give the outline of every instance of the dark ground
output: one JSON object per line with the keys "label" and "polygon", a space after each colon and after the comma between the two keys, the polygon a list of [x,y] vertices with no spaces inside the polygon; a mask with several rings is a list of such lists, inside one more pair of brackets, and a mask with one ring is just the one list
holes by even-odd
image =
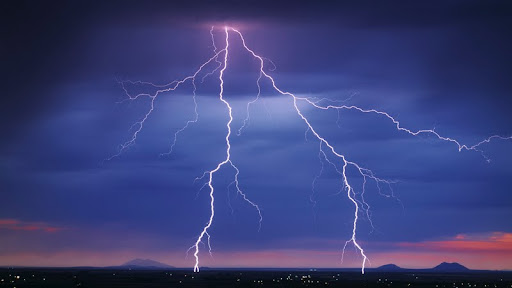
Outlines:
{"label": "dark ground", "polygon": [[371,271],[362,276],[359,272],[321,271],[287,271],[223,270],[210,270],[193,273],[188,270],[113,270],[82,268],[65,269],[51,268],[0,268],[0,287],[56,287],[103,287],[107,288],[122,287],[461,287],[480,287],[485,288],[512,287],[512,272],[478,272],[462,273],[402,272],[381,272]]}

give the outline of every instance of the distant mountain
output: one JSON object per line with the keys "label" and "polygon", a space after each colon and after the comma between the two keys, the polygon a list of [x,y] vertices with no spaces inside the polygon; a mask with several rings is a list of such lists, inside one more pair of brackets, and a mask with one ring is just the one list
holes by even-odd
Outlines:
{"label": "distant mountain", "polygon": [[404,269],[394,264],[388,264],[375,268],[376,271],[391,272],[398,272],[404,270]]}
{"label": "distant mountain", "polygon": [[128,267],[136,269],[159,268],[175,268],[175,267],[156,261],[149,259],[138,259],[138,258],[127,262],[119,266],[126,267]]}
{"label": "distant mountain", "polygon": [[467,272],[471,270],[468,268],[456,262],[452,263],[451,263],[444,262],[440,264],[431,269],[434,271],[439,272]]}

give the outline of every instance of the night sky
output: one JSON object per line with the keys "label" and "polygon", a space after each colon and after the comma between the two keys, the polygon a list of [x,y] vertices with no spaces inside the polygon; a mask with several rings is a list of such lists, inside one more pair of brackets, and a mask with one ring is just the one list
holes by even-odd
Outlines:
{"label": "night sky", "polygon": [[[180,134],[173,153],[165,157],[175,132],[193,117],[192,84],[160,96],[134,146],[107,162],[132,135],[131,125],[142,118],[150,105],[147,97],[130,102],[118,81],[139,80],[162,84],[190,75],[214,53],[208,29],[215,24],[216,45],[222,47],[224,24],[239,28],[252,49],[277,65],[270,73],[280,88],[303,97],[331,98],[347,104],[386,111],[411,130],[435,128],[437,132],[471,146],[492,135],[512,136],[512,29],[512,7],[508,1],[359,1],[324,4],[296,1],[164,1],[160,2],[108,1],[93,3],[86,1],[5,1],[0,5],[2,37],[0,43],[2,89],[0,99],[0,265],[63,266],[104,266],[120,264],[134,258],[149,258],[179,267],[193,267],[194,258],[187,254],[209,216],[209,191],[194,179],[224,160],[227,110],[219,99],[218,73],[197,86],[199,121]],[[512,269],[512,141],[496,141],[481,146],[486,156],[474,151],[458,151],[457,145],[426,135],[416,137],[397,131],[392,122],[382,117],[350,111],[319,111],[302,104],[301,109],[322,135],[347,157],[395,184],[379,190],[369,182],[365,196],[370,208],[373,227],[362,212],[357,237],[374,267],[389,263],[411,268],[431,267],[443,261],[458,262],[475,269]],[[210,231],[213,257],[201,246],[201,265],[215,267],[360,267],[358,252],[348,245],[344,264],[340,264],[342,245],[350,238],[354,208],[343,189],[341,179],[331,165],[319,159],[319,144],[296,113],[291,98],[279,95],[263,80],[262,98],[251,107],[251,120],[241,135],[232,135],[232,159],[240,170],[240,186],[249,198],[260,206],[264,219],[258,232],[258,213],[229,186],[235,172],[227,166],[215,175],[216,215]],[[234,35],[225,76],[225,98],[233,105],[233,130],[239,130],[246,116],[246,105],[257,93],[258,66]],[[349,170],[355,189],[361,189],[361,177]],[[147,87],[130,85],[131,92],[148,91]]]}

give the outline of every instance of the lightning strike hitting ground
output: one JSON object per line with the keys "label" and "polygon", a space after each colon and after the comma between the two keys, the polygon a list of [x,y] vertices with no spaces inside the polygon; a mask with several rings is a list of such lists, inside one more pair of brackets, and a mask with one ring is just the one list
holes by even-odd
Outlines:
{"label": "lightning strike hitting ground", "polygon": [[[234,170],[233,180],[229,186],[234,186],[238,194],[249,204],[254,207],[258,214],[260,228],[263,219],[260,207],[246,196],[240,188],[238,178],[240,171],[231,158],[231,147],[230,138],[232,134],[233,110],[230,104],[224,97],[224,75],[228,67],[230,34],[236,35],[246,51],[259,62],[259,75],[256,81],[258,92],[253,100],[247,103],[246,110],[246,117],[237,133],[240,137],[250,118],[250,106],[260,99],[262,81],[266,79],[275,91],[284,96],[293,98],[293,107],[297,115],[304,123],[306,127],[306,134],[311,133],[319,143],[319,158],[322,164],[320,172],[314,179],[312,185],[313,192],[310,199],[314,206],[315,182],[323,171],[325,162],[332,166],[339,175],[348,200],[353,204],[354,211],[350,238],[343,244],[342,262],[346,246],[352,244],[361,256],[361,271],[364,275],[365,268],[368,258],[364,250],[357,240],[357,227],[361,211],[369,221],[372,228],[370,205],[364,200],[365,188],[369,180],[375,182],[379,194],[386,197],[394,197],[391,186],[394,182],[379,178],[370,170],[352,161],[345,155],[336,149],[325,137],[321,135],[310,121],[302,112],[297,103],[303,103],[320,110],[353,110],[366,114],[371,114],[393,123],[397,130],[416,136],[423,134],[429,134],[441,141],[449,142],[455,144],[459,152],[463,150],[480,152],[486,161],[491,161],[484,153],[481,146],[495,139],[500,140],[511,140],[512,136],[507,137],[496,135],[491,136],[471,146],[461,143],[455,139],[443,136],[433,129],[411,130],[403,127],[399,121],[386,112],[373,109],[367,109],[351,105],[339,104],[346,101],[335,101],[324,98],[320,99],[304,97],[299,97],[292,93],[280,89],[273,78],[266,71],[271,71],[276,67],[271,61],[255,53],[247,44],[241,32],[235,28],[229,27],[223,27],[225,46],[220,51],[215,43],[214,27],[210,31],[214,55],[201,65],[192,75],[165,85],[156,85],[148,82],[136,81],[120,81],[121,85],[130,100],[146,97],[150,99],[150,108],[141,119],[133,124],[130,130],[134,131],[128,141],[121,144],[118,152],[106,160],[117,157],[135,143],[139,134],[142,130],[145,122],[154,110],[155,100],[161,93],[173,91],[186,82],[191,81],[193,87],[192,94],[194,106],[194,117],[186,122],[184,126],[175,133],[169,151],[161,155],[172,153],[179,134],[199,120],[196,97],[197,77],[202,73],[201,83],[208,77],[218,73],[219,87],[219,99],[226,107],[229,118],[226,124],[227,133],[225,137],[226,145],[226,157],[212,170],[207,171],[200,177],[195,180],[207,178],[203,187],[209,186],[210,208],[210,216],[193,245],[189,250],[193,250],[195,259],[194,272],[199,272],[200,261],[199,256],[201,243],[206,239],[210,255],[211,250],[209,229],[213,222],[215,215],[215,189],[213,183],[214,175],[226,164]],[[347,174],[347,168],[355,169],[362,178],[362,187],[360,192],[355,191]],[[136,85],[149,85],[157,90],[153,93],[142,93],[135,95],[131,95],[126,87],[127,84]],[[380,185],[386,185],[391,190],[391,194],[382,193]],[[214,62],[218,64],[208,72],[204,71]],[[265,67],[265,61],[271,63],[274,68],[269,69]],[[321,105],[326,102],[338,104],[333,104]]]}

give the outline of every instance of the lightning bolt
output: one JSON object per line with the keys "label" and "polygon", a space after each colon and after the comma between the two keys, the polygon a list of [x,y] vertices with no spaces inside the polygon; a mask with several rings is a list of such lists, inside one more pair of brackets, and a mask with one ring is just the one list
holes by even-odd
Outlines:
{"label": "lightning bolt", "polygon": [[[230,33],[237,35],[246,51],[259,62],[259,74],[256,82],[258,91],[254,99],[248,102],[246,108],[246,117],[236,134],[240,136],[250,120],[250,106],[260,99],[262,81],[266,79],[275,91],[283,96],[291,97],[296,114],[304,123],[306,127],[306,134],[311,133],[319,143],[319,159],[322,165],[320,172],[314,179],[312,185],[313,192],[310,199],[314,206],[315,183],[324,171],[324,162],[334,167],[335,171],[340,175],[342,187],[346,194],[347,198],[353,205],[354,209],[351,233],[350,238],[346,240],[343,246],[341,259],[342,263],[346,247],[351,243],[362,258],[361,271],[364,275],[366,264],[369,260],[364,250],[357,240],[357,228],[361,212],[369,220],[372,227],[370,205],[364,200],[365,188],[368,181],[372,181],[376,184],[379,194],[388,197],[394,197],[391,186],[394,182],[377,177],[374,172],[358,164],[339,151],[325,137],[321,135],[299,107],[299,102],[319,110],[336,110],[338,114],[338,124],[340,111],[347,110],[352,110],[382,118],[388,121],[399,131],[415,136],[422,134],[432,135],[440,141],[448,142],[456,145],[459,152],[463,150],[479,152],[488,163],[491,159],[485,155],[481,146],[495,140],[512,140],[512,136],[493,135],[473,145],[463,144],[455,139],[441,135],[433,129],[412,130],[404,127],[398,120],[386,112],[373,109],[368,109],[342,103],[350,100],[334,101],[326,98],[300,97],[290,92],[280,89],[272,76],[268,74],[266,70],[274,71],[275,67],[272,61],[257,54],[248,46],[242,33],[235,28],[227,26],[223,28],[225,39],[225,47],[219,51],[215,43],[214,27],[210,28],[210,33],[214,55],[205,62],[191,75],[164,85],[156,85],[148,82],[136,81],[120,81],[122,88],[130,100],[146,97],[150,99],[150,107],[141,119],[133,124],[130,128],[133,132],[129,140],[120,145],[118,152],[106,160],[116,158],[134,144],[146,121],[155,108],[155,98],[166,92],[172,92],[187,81],[191,81],[193,87],[192,94],[194,105],[194,117],[186,122],[184,126],[175,133],[169,151],[161,155],[172,153],[179,134],[192,124],[198,122],[199,116],[197,111],[196,90],[196,78],[202,73],[201,83],[208,77],[218,72],[219,88],[219,99],[227,109],[229,119],[226,124],[227,132],[225,137],[226,147],[226,156],[223,161],[219,162],[214,169],[205,172],[197,179],[208,178],[203,187],[209,186],[210,208],[210,214],[209,218],[195,242],[189,249],[194,251],[195,264],[193,272],[199,272],[199,262],[200,244],[206,239],[210,255],[211,253],[210,236],[209,232],[215,216],[215,189],[213,184],[214,176],[222,167],[228,164],[235,172],[234,179],[230,185],[234,185],[238,194],[242,196],[245,201],[255,208],[259,216],[259,225],[261,229],[262,215],[259,206],[248,198],[240,188],[238,177],[240,171],[231,158],[231,146],[230,139],[232,135],[233,110],[230,104],[224,97],[224,75],[228,66],[229,53]],[[354,169],[363,179],[361,191],[356,191],[353,187],[352,182],[347,175],[347,169]],[[128,90],[127,85],[146,85],[154,88],[157,92],[131,95]],[[391,191],[391,194],[382,193],[380,185],[387,185]],[[266,69],[265,60],[273,65],[273,69]],[[204,71],[215,62],[216,66],[208,72]]]}
{"label": "lightning bolt", "polygon": [[196,261],[194,267],[194,272],[199,272],[199,245],[205,235],[209,235],[207,230],[211,227],[215,213],[214,204],[215,199],[214,196],[213,175],[225,164],[229,163],[235,168],[237,172],[236,176],[237,186],[238,188],[238,169],[231,161],[231,157],[230,153],[231,147],[230,139],[231,133],[231,124],[233,120],[232,112],[232,108],[229,103],[223,98],[224,86],[224,78],[223,80],[224,73],[227,67],[228,60],[229,36],[228,29],[226,26],[225,31],[225,37],[226,45],[224,51],[224,58],[223,62],[222,67],[219,73],[220,88],[219,97],[220,101],[224,103],[228,109],[229,119],[226,125],[228,131],[225,138],[227,147],[226,152],[226,156],[225,160],[219,163],[216,168],[206,173],[209,175],[208,185],[210,189],[210,204],[211,212],[210,217],[207,223],[198,237],[194,245],[195,249],[194,256]]}

